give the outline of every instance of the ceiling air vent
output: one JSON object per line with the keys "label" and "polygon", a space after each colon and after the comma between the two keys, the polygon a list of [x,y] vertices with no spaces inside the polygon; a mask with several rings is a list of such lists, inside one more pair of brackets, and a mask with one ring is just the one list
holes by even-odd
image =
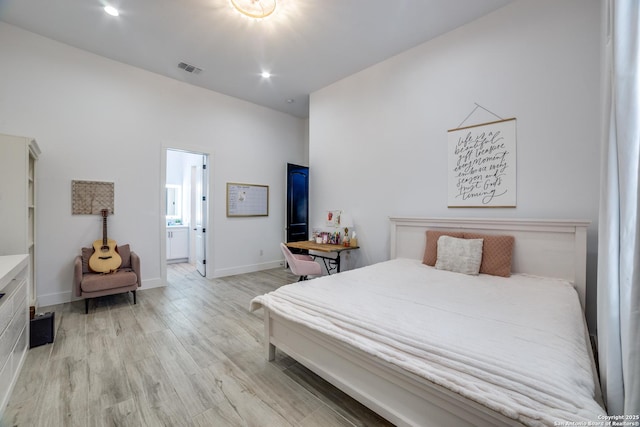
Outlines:
{"label": "ceiling air vent", "polygon": [[183,62],[178,63],[178,68],[182,69],[187,72],[189,73],[198,74],[202,71],[202,69],[190,64]]}

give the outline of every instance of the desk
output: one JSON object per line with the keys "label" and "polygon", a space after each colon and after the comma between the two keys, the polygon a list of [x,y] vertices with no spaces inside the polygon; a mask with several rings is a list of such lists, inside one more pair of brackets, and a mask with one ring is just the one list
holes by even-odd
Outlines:
{"label": "desk", "polygon": [[336,257],[331,257],[313,254],[311,256],[322,259],[329,275],[334,270],[340,272],[340,259],[341,252],[350,250],[359,249],[359,246],[347,246],[332,244],[320,244],[313,241],[298,241],[296,242],[290,242],[286,243],[287,247],[300,250],[321,252],[329,254],[330,253],[336,253]]}

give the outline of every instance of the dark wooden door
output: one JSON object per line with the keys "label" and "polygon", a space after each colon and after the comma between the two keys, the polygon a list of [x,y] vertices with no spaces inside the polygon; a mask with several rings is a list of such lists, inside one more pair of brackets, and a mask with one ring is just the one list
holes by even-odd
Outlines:
{"label": "dark wooden door", "polygon": [[309,193],[309,168],[305,166],[301,166],[292,164],[287,164],[287,207],[286,230],[287,242],[307,240],[309,235],[309,227],[308,223],[309,209],[308,197]]}

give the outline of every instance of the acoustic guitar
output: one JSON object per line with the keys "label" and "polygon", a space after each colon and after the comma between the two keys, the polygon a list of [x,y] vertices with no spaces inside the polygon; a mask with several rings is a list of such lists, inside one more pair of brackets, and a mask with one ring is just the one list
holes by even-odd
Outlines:
{"label": "acoustic guitar", "polygon": [[106,273],[117,270],[120,266],[122,262],[120,255],[115,251],[116,245],[115,241],[107,238],[107,223],[108,209],[102,209],[101,212],[103,219],[103,237],[101,240],[97,240],[93,243],[94,251],[89,260],[89,266],[91,270],[101,273]]}

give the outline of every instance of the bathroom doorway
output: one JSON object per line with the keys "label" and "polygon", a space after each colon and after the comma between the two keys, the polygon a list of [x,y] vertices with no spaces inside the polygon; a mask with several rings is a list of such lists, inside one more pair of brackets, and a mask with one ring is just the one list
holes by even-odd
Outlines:
{"label": "bathroom doorway", "polygon": [[165,264],[187,262],[193,265],[202,276],[206,277],[206,260],[207,250],[206,227],[208,216],[208,172],[207,168],[208,154],[171,148],[166,148],[166,160],[164,206],[164,237],[166,253]]}

